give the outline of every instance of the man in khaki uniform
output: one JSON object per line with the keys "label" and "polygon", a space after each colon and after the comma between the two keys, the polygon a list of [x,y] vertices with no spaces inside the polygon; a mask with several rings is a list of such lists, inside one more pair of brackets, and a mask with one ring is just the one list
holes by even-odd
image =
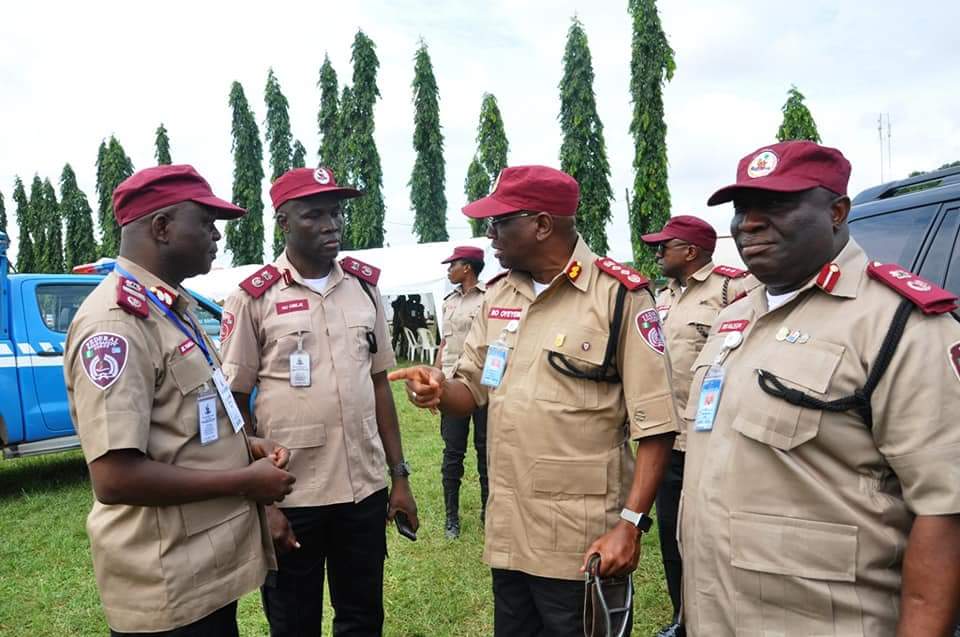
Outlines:
{"label": "man in khaki uniform", "polygon": [[[463,350],[463,342],[483,301],[485,287],[477,280],[484,267],[484,253],[482,249],[470,246],[457,246],[450,257],[441,262],[448,265],[448,279],[457,287],[443,300],[443,335],[433,366],[441,368],[446,376],[452,376],[454,368]],[[486,504],[489,488],[488,483],[486,449],[487,425],[487,412],[482,406],[466,417],[441,416],[441,435],[444,441],[443,461],[441,470],[446,514],[445,535],[449,540],[460,536],[459,497],[460,484],[464,473],[464,460],[471,416],[474,424],[474,444],[476,451],[481,493],[481,524],[484,524]]]}
{"label": "man in khaki uniform", "polygon": [[846,221],[851,203],[845,193],[851,166],[839,151],[809,142],[786,142],[759,149],[740,160],[736,183],[715,193],[708,203],[735,202],[731,232],[750,271],[764,284],[722,312],[697,360],[686,414],[690,428],[681,522],[685,622],[691,636],[823,635],[880,637],[950,635],[960,601],[960,428],[955,417],[960,407],[960,326],[948,312],[956,307],[956,297],[895,265],[871,262],[849,233]]}
{"label": "man in khaki uniform", "polygon": [[288,451],[265,440],[247,438],[226,385],[218,398],[219,356],[194,315],[195,301],[180,286],[183,279],[209,271],[220,235],[213,221],[241,216],[245,211],[215,197],[204,179],[188,165],[143,169],[120,184],[113,194],[115,216],[121,228],[120,254],[115,271],[106,277],[82,304],[68,331],[63,368],[71,411],[89,469],[96,499],[87,522],[99,592],[112,635],[149,633],[187,637],[227,637],[237,635],[236,599],[261,585],[275,559],[262,507],[289,494],[294,478],[280,467],[286,464]]}
{"label": "man in khaki uniform", "polygon": [[[468,217],[491,219],[488,233],[501,265],[512,270],[489,284],[481,309],[467,337],[452,379],[431,366],[395,371],[390,379],[406,379],[410,399],[419,407],[437,407],[446,414],[466,416],[479,406],[488,405],[490,481],[484,559],[492,568],[496,636],[583,635],[583,568],[591,554],[600,553],[602,576],[629,573],[637,566],[641,532],[650,528],[649,512],[678,426],[663,339],[647,280],[629,268],[593,254],[575,230],[574,219],[579,199],[579,186],[569,175],[540,165],[504,168],[491,194],[463,208]],[[629,441],[637,442],[636,462]]]}
{"label": "man in khaki uniform", "polygon": [[[691,378],[690,368],[705,342],[710,329],[720,311],[750,287],[759,283],[744,270],[725,265],[715,266],[712,257],[718,237],[710,224],[694,216],[680,215],[671,218],[660,232],[643,235],[642,240],[656,249],[656,258],[669,284],[659,290],[656,297],[656,307],[661,319],[672,366],[674,394],[681,414],[686,406]],[[659,637],[682,637],[684,633],[680,619],[682,562],[676,540],[677,517],[682,486],[687,431],[682,431],[675,440],[670,462],[657,494],[656,506],[660,545],[668,591],[674,608],[674,622],[657,633]]]}
{"label": "man in khaki uniform", "polygon": [[[380,635],[383,622],[383,565],[386,554],[385,522],[402,511],[417,528],[416,506],[408,483],[409,467],[404,460],[397,418],[386,370],[395,364],[377,284],[380,270],[351,258],[336,262],[343,224],[341,200],[361,195],[356,189],[338,186],[330,169],[299,169],[289,171],[275,181],[270,192],[279,225],[285,233],[286,249],[278,259],[247,278],[227,300],[221,337],[225,371],[239,404],[246,406],[256,386],[256,429],[290,448],[290,471],[297,476],[298,488],[281,506],[267,509],[271,529],[279,554],[279,572],[263,587],[263,600],[273,636],[321,634],[324,573],[329,572],[334,634]],[[388,499],[386,476],[388,465],[394,483]]]}

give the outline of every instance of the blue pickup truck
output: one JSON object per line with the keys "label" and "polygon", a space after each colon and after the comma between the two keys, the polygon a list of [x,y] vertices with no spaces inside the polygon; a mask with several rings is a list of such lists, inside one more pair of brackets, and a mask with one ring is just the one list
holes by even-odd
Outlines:
{"label": "blue pickup truck", "polygon": [[[112,264],[98,264],[85,270],[99,274],[10,274],[7,255],[8,237],[0,232],[0,445],[6,458],[63,451],[78,447],[79,443],[69,413],[63,374],[63,352],[67,329],[81,303],[111,269]],[[198,316],[206,332],[218,340],[221,308],[210,300],[194,294],[199,303]]]}

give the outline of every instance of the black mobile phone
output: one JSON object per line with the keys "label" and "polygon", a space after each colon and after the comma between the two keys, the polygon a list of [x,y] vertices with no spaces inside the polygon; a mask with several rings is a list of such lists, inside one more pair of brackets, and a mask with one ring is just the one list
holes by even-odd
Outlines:
{"label": "black mobile phone", "polygon": [[398,511],[395,515],[394,519],[398,533],[412,541],[417,541],[417,536],[410,523],[408,516],[403,511]]}

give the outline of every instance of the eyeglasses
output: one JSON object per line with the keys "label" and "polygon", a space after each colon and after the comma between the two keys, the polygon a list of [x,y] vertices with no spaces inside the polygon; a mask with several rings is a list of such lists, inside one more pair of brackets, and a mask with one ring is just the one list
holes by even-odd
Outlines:
{"label": "eyeglasses", "polygon": [[489,225],[491,228],[495,228],[506,222],[523,217],[528,217],[537,215],[539,213],[533,212],[522,212],[520,213],[497,217],[494,217],[489,220]]}
{"label": "eyeglasses", "polygon": [[665,253],[667,249],[673,248],[684,247],[691,245],[690,243],[686,242],[682,242],[671,244],[664,242],[656,245],[655,254],[661,254]]}

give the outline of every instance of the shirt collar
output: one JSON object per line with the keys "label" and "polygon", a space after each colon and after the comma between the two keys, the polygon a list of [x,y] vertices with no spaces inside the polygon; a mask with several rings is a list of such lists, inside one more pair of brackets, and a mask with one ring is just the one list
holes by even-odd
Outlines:
{"label": "shirt collar", "polygon": [[[274,261],[275,267],[280,271],[282,279],[280,284],[282,289],[286,289],[290,287],[295,283],[312,291],[312,289],[305,282],[304,278],[290,262],[286,250]],[[338,261],[334,260],[326,287],[323,293],[324,296],[336,286],[344,277],[344,272]]]}
{"label": "shirt collar", "polygon": [[[590,249],[582,237],[578,233],[578,240],[571,255],[561,273],[550,283],[549,287],[562,284],[558,279],[564,279],[574,286],[573,287],[582,292],[586,292],[589,286],[589,281],[595,266],[594,262],[597,257]],[[533,289],[532,278],[529,273],[516,270],[512,270],[507,276],[507,280],[522,294],[532,301],[538,298]]]}

